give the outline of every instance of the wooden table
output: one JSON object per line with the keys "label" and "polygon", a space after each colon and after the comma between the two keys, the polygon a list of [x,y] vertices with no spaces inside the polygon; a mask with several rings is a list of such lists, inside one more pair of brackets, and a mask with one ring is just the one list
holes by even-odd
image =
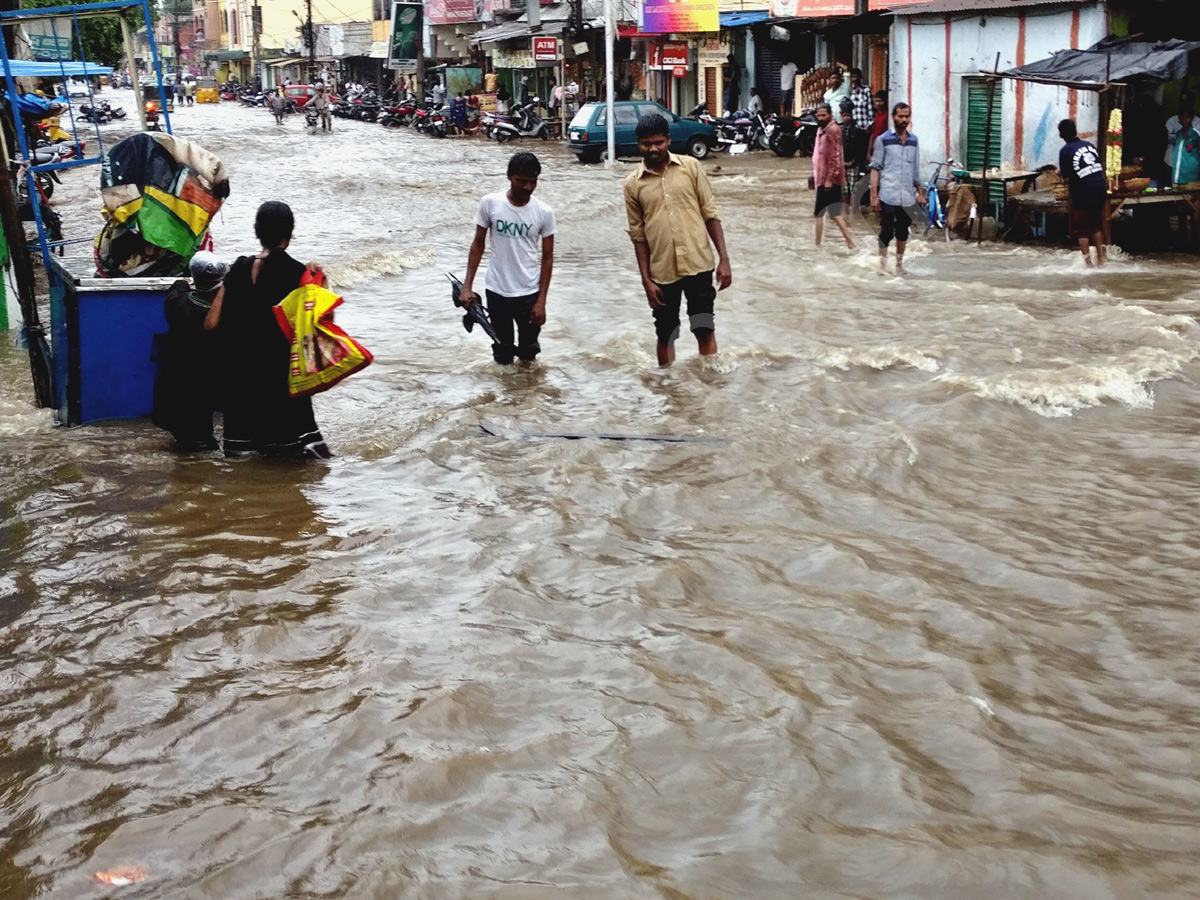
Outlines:
{"label": "wooden table", "polygon": [[1191,234],[1193,246],[1200,251],[1200,230],[1195,226],[1200,219],[1200,189],[1184,190],[1161,189],[1151,193],[1124,194],[1119,192],[1110,194],[1107,201],[1108,211],[1104,222],[1106,243],[1110,243],[1111,222],[1125,206],[1168,204],[1175,205],[1180,214],[1182,228],[1184,216],[1190,213],[1192,223]]}

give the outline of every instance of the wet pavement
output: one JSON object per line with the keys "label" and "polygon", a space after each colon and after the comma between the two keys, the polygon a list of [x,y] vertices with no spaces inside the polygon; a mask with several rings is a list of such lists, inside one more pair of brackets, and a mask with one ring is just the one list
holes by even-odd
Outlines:
{"label": "wet pavement", "polygon": [[[294,256],[323,261],[346,300],[338,321],[376,354],[376,364],[314,401],[335,461],[300,465],[172,455],[167,437],[143,420],[61,430],[31,405],[27,361],[6,341],[0,354],[0,898],[113,897],[88,874],[126,864],[146,868],[146,881],[115,890],[121,898],[881,898],[1116,898],[1200,896],[1196,571],[1199,265],[1193,257],[1116,257],[1099,273],[1064,249],[912,241],[907,279],[878,273],[874,252],[812,247],[807,163],[757,154],[708,162],[732,257],[735,284],[717,300],[718,357],[701,362],[687,339],[672,370],[654,367],[652,327],[626,234],[620,181],[632,165],[582,166],[559,144],[526,143],[546,166],[537,195],[557,209],[559,230],[541,364],[530,373],[496,367],[483,338],[463,331],[443,273],[463,270],[479,195],[499,188],[512,147],[337,121],[334,134],[307,136],[298,117],[277,129],[267,112],[224,105],[178,110],[175,128],[223,157],[234,189],[212,232],[223,255],[253,252],[252,214],[263,199],[286,199],[298,214]],[[617,431],[716,436],[729,444],[508,440],[482,434],[481,419],[536,431]],[[88,237],[100,226],[95,171],[68,172],[56,197],[70,234]]]}

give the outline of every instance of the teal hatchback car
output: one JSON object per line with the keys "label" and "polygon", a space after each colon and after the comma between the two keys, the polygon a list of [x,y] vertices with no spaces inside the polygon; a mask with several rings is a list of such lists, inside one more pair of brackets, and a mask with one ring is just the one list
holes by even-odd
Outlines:
{"label": "teal hatchback car", "polygon": [[[670,151],[678,154],[689,154],[698,159],[704,159],[717,144],[716,132],[710,125],[693,119],[681,118],[654,101],[619,101],[614,103],[615,132],[617,156],[638,156],[638,151],[635,131],[638,120],[645,115],[656,113],[663,116],[669,124],[671,138]],[[607,148],[607,105],[602,102],[590,102],[581,107],[568,126],[569,149],[576,154],[582,163],[599,162]]]}

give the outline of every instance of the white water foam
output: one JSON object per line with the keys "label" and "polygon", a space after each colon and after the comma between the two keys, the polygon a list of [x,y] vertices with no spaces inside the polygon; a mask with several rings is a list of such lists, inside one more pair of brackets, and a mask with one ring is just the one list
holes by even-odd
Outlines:
{"label": "white water foam", "polygon": [[866,349],[839,348],[826,351],[818,356],[814,362],[823,367],[847,370],[853,367],[866,367],[878,370],[883,370],[896,367],[909,367],[928,372],[936,372],[940,366],[939,358],[936,354],[909,347],[886,346]]}
{"label": "white water foam", "polygon": [[1080,409],[1095,407],[1114,400],[1131,409],[1147,409],[1153,406],[1153,393],[1147,385],[1156,381],[1177,377],[1185,364],[1200,355],[1193,346],[1180,353],[1152,347],[1139,347],[1125,361],[1114,361],[1104,365],[1071,364],[1059,369],[1037,369],[1000,376],[986,376],[945,373],[933,380],[974,393],[982,399],[998,400],[1018,405],[1047,418],[1065,417]]}
{"label": "white water foam", "polygon": [[359,257],[351,259],[343,263],[327,266],[327,275],[334,290],[346,289],[366,281],[400,274],[407,270],[419,268],[432,262],[436,255],[435,249],[427,244],[409,248],[403,251],[371,251]]}

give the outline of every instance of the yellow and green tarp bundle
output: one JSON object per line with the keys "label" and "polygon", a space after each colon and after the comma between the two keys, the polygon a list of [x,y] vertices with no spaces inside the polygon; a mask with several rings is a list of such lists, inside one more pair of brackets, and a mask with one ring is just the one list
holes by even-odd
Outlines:
{"label": "yellow and green tarp bundle", "polygon": [[169,276],[183,273],[190,259],[205,240],[209,223],[229,193],[228,177],[220,160],[202,147],[183,138],[161,133],[138,133],[118,142],[105,155],[101,170],[101,193],[104,204],[105,225],[96,239],[96,267],[104,276]]}

